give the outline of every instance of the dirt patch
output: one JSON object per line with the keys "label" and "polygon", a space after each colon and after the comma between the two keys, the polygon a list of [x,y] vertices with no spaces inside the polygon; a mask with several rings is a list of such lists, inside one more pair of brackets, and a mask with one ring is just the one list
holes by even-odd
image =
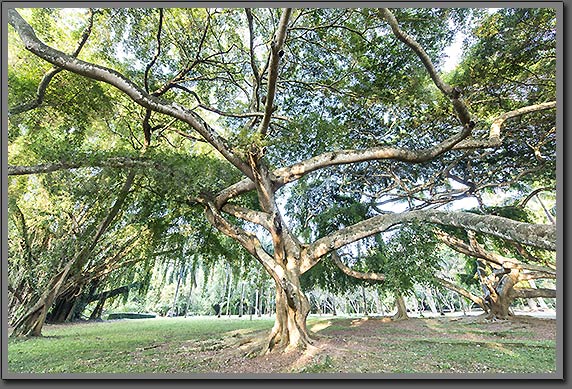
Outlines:
{"label": "dirt patch", "polygon": [[[410,348],[416,344],[432,346],[432,342],[465,345],[470,349],[487,348],[494,348],[510,354],[510,349],[525,341],[556,340],[556,321],[551,319],[525,318],[514,318],[509,321],[487,321],[480,317],[464,317],[462,318],[415,318],[395,322],[387,318],[339,319],[328,321],[318,333],[319,337],[309,349],[303,352],[293,351],[283,354],[271,354],[249,358],[237,347],[193,353],[193,358],[206,358],[209,363],[202,366],[215,373],[320,373],[347,372],[349,366],[355,372],[398,372],[400,364],[405,367],[408,363],[407,356],[401,357],[400,350]],[[436,362],[441,356],[437,350],[433,356],[430,349],[426,354],[420,353],[415,368],[430,371],[465,372],[454,363]],[[489,370],[483,368],[483,364],[475,362],[475,366],[471,372],[484,372]],[[263,331],[259,336],[265,336]]]}

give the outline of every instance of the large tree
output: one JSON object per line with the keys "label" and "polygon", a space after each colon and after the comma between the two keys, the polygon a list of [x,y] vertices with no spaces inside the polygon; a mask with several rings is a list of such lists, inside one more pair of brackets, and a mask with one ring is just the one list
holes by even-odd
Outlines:
{"label": "large tree", "polygon": [[[554,186],[555,136],[554,10],[548,9],[505,9],[493,14],[463,9],[105,9],[89,11],[85,25],[57,10],[27,11],[7,10],[14,56],[10,60],[10,103],[11,139],[24,139],[35,131],[57,131],[74,126],[67,122],[50,130],[50,116],[73,118],[77,111],[100,111],[81,123],[88,131],[80,150],[71,148],[64,159],[60,153],[18,163],[27,146],[25,140],[19,143],[8,171],[10,175],[35,174],[75,168],[127,168],[158,176],[154,190],[192,208],[201,207],[212,226],[244,248],[273,278],[276,288],[276,320],[264,350],[285,349],[312,344],[312,335],[305,326],[310,307],[299,278],[337,250],[351,249],[351,244],[409,222],[449,226],[547,250],[556,250],[556,226],[522,222],[490,214],[436,208],[464,197],[474,197],[483,205],[483,194],[514,190],[524,192],[539,185]],[[366,212],[323,233],[312,227],[312,220],[338,202],[340,193],[366,205]],[[444,50],[460,28],[470,35],[469,52],[453,77],[439,70]],[[129,139],[136,151],[129,153],[110,144],[97,144],[97,138],[110,131]],[[53,32],[66,26],[82,38],[75,51],[70,37]],[[46,62],[54,66],[43,75],[18,69],[18,64],[43,69]],[[170,144],[180,158],[175,165],[167,159]],[[79,90],[76,97],[66,88],[52,86],[56,81]],[[284,208],[284,200],[305,198]],[[494,49],[499,42],[506,44],[506,50]],[[305,214],[305,224],[293,215]],[[171,187],[165,192],[164,185],[171,178]]]}

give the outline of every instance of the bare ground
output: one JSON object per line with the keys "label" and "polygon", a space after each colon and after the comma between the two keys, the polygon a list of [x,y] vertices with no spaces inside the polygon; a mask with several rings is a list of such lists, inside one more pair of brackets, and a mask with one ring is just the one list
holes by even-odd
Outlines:
{"label": "bare ground", "polygon": [[[505,372],[501,358],[520,356],[517,351],[530,341],[556,341],[556,320],[527,317],[515,317],[509,321],[488,321],[481,317],[435,318],[413,318],[401,321],[392,321],[389,317],[375,318],[325,320],[309,326],[319,337],[312,347],[305,351],[295,351],[252,357],[245,356],[249,343],[241,345],[232,342],[222,341],[199,345],[195,344],[180,356],[198,361],[202,371],[216,373],[316,373],[351,372],[356,373],[421,372],[474,373]],[[500,357],[498,364],[486,362],[492,357],[487,354],[485,362],[481,360],[480,349]],[[468,349],[459,357],[455,356],[460,346]],[[526,346],[525,354],[530,354],[535,344]],[[555,368],[540,368],[538,372],[553,372]],[[452,355],[446,355],[449,349],[445,346],[458,347],[451,350]],[[518,370],[509,366],[507,370],[513,372]],[[264,337],[265,332],[260,332],[258,338]],[[539,343],[536,347],[547,348]]]}

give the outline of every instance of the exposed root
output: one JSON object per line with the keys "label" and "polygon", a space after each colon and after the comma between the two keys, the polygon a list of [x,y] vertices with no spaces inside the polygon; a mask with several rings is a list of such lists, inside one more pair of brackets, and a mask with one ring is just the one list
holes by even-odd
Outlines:
{"label": "exposed root", "polygon": [[400,314],[396,314],[390,318],[392,319],[390,320],[395,321],[399,321],[408,320],[410,319],[409,316]]}

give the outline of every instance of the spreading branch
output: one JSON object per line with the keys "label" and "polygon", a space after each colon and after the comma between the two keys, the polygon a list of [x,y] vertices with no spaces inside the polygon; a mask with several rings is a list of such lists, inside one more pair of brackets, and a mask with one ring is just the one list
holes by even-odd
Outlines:
{"label": "spreading branch", "polygon": [[[39,107],[43,102],[47,88],[54,76],[64,69],[60,67],[55,67],[46,72],[38,86],[35,98],[31,101],[21,104],[9,109],[8,114],[11,115],[23,113]],[[93,25],[93,21],[95,12],[91,9],[89,9],[89,16],[88,23],[81,36],[76,49],[71,55],[73,57],[77,57],[85,44],[91,33]]]}
{"label": "spreading branch", "polygon": [[471,117],[465,103],[460,99],[461,91],[459,88],[450,86],[443,81],[437,72],[431,60],[419,43],[405,32],[401,30],[398,24],[398,21],[390,10],[386,8],[381,8],[380,11],[381,14],[389,24],[395,36],[413,50],[421,60],[434,83],[442,93],[450,99],[460,121],[463,126],[472,126]]}
{"label": "spreading branch", "polygon": [[345,228],[339,230],[327,236],[317,240],[303,251],[303,263],[301,267],[302,273],[310,269],[327,253],[359,240],[387,230],[393,226],[404,223],[419,222],[453,226],[477,232],[489,234],[501,238],[549,250],[556,250],[556,226],[524,223],[493,215],[482,215],[466,212],[452,212],[433,210],[417,210],[402,213],[386,214],[372,217]]}
{"label": "spreading branch", "polygon": [[125,94],[135,102],[144,108],[176,118],[188,124],[194,129],[226,159],[248,177],[252,178],[252,173],[248,165],[232,151],[226,140],[218,134],[192,111],[181,106],[174,102],[170,103],[147,93],[133,82],[117,71],[105,67],[80,60],[48,46],[38,39],[32,27],[13,9],[8,9],[8,20],[25,44],[26,49],[56,66],[97,81],[101,81],[110,84]]}

